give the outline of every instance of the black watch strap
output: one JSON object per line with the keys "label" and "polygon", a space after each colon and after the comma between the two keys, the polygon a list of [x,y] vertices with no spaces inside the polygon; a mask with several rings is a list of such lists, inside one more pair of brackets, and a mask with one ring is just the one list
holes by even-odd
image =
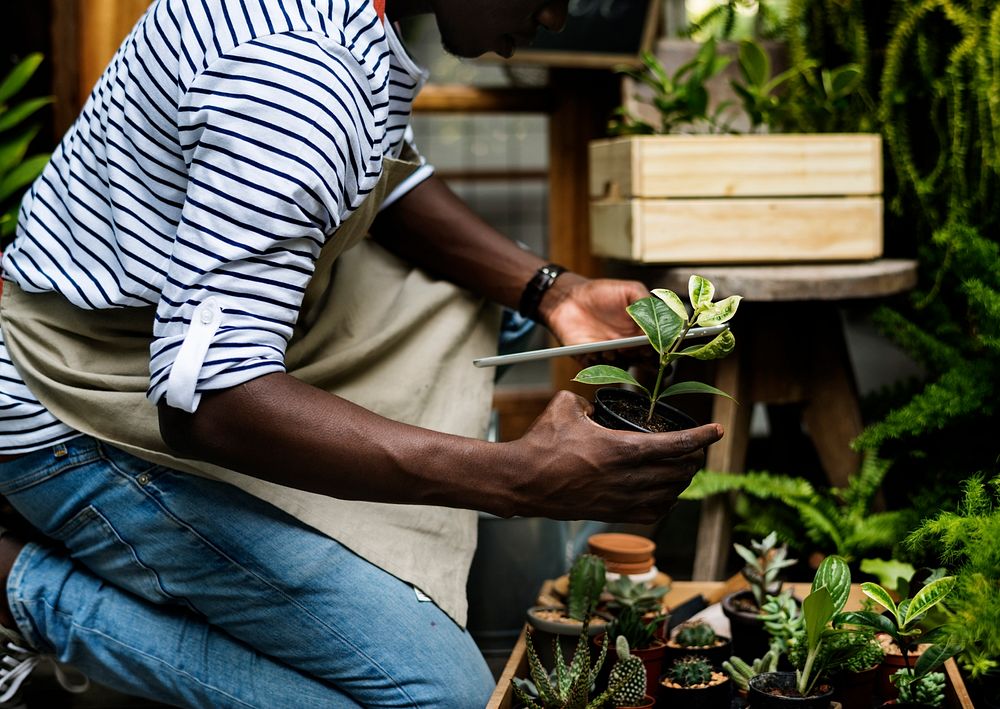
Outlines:
{"label": "black watch strap", "polygon": [[550,263],[538,269],[523,291],[519,305],[519,313],[526,318],[538,321],[538,308],[546,291],[551,287],[560,274],[564,273],[567,269],[554,263]]}

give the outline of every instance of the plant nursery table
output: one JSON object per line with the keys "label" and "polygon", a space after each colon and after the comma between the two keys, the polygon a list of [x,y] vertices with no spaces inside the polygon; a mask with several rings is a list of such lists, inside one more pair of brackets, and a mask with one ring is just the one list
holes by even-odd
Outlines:
{"label": "plant nursery table", "polygon": [[[700,595],[709,603],[718,603],[726,594],[747,587],[735,577],[728,582],[676,581],[671,583],[671,589],[664,598],[664,604],[669,609]],[[485,709],[512,709],[514,697],[510,680],[515,677],[528,677],[528,666],[525,648],[527,624],[523,630],[499,679],[497,686]],[[948,709],[975,709],[953,658],[945,663],[944,670],[946,677],[946,705]],[[853,584],[846,608],[850,610],[860,609],[864,597],[859,585]],[[539,602],[552,602],[554,581],[544,582],[539,595]],[[785,586],[792,588],[797,597],[804,598],[810,592],[810,585],[805,583],[792,583]]]}
{"label": "plant nursery table", "polygon": [[[916,260],[878,259],[874,261],[824,264],[639,266],[620,263],[608,266],[609,275],[637,278],[653,288],[666,288],[686,294],[688,277],[695,272],[715,283],[719,297],[737,294],[745,296],[733,325],[738,345],[732,356],[715,362],[713,385],[733,395],[739,404],[723,397],[714,397],[712,420],[725,426],[726,436],[709,449],[705,468],[715,471],[738,473],[744,470],[753,404],[802,404],[802,419],[827,478],[833,486],[844,486],[859,467],[859,455],[850,449],[850,442],[863,430],[856,387],[837,306],[849,301],[872,301],[906,292],[916,286],[917,264]],[[703,501],[692,577],[702,581],[722,578],[729,545],[730,524],[728,500],[720,498]]]}

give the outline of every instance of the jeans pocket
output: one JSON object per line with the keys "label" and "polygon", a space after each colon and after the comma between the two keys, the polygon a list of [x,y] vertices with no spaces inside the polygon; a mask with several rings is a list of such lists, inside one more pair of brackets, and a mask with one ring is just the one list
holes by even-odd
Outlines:
{"label": "jeans pocket", "polygon": [[134,547],[124,539],[106,517],[91,504],[84,508],[50,535],[64,544],[73,558],[104,579],[113,579],[115,585],[130,591],[153,603],[188,603],[170,594],[164,589],[156,572],[141,561]]}

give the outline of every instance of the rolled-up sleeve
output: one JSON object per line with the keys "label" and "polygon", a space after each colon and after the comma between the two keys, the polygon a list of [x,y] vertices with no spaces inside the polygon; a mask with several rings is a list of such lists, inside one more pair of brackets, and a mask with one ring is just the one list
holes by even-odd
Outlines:
{"label": "rolled-up sleeve", "polygon": [[321,247],[374,187],[380,172],[382,150],[376,129],[385,106],[373,106],[367,77],[348,51],[322,36],[286,34],[250,41],[211,63],[188,88],[179,109],[178,126],[189,182],[176,238],[156,314],[151,352],[149,399],[194,412],[203,392],[229,388],[266,374],[284,371],[284,354]]}

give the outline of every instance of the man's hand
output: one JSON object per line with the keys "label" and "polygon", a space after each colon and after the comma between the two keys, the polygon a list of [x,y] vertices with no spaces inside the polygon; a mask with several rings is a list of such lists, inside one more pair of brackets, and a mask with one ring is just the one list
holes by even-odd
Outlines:
{"label": "man's hand", "polygon": [[723,437],[722,427],[716,423],[673,433],[647,433],[616,431],[603,428],[588,417],[592,408],[582,397],[563,391],[558,393],[524,436],[509,444],[513,470],[507,474],[510,514],[541,516],[557,519],[586,519],[651,523],[664,516],[675,504],[679,495],[704,463],[704,448]]}
{"label": "man's hand", "polygon": [[649,295],[648,289],[640,282],[608,279],[588,279],[573,273],[565,273],[559,277],[543,299],[539,309],[545,323],[561,344],[568,345],[640,335],[641,331],[625,310],[628,305]]}

